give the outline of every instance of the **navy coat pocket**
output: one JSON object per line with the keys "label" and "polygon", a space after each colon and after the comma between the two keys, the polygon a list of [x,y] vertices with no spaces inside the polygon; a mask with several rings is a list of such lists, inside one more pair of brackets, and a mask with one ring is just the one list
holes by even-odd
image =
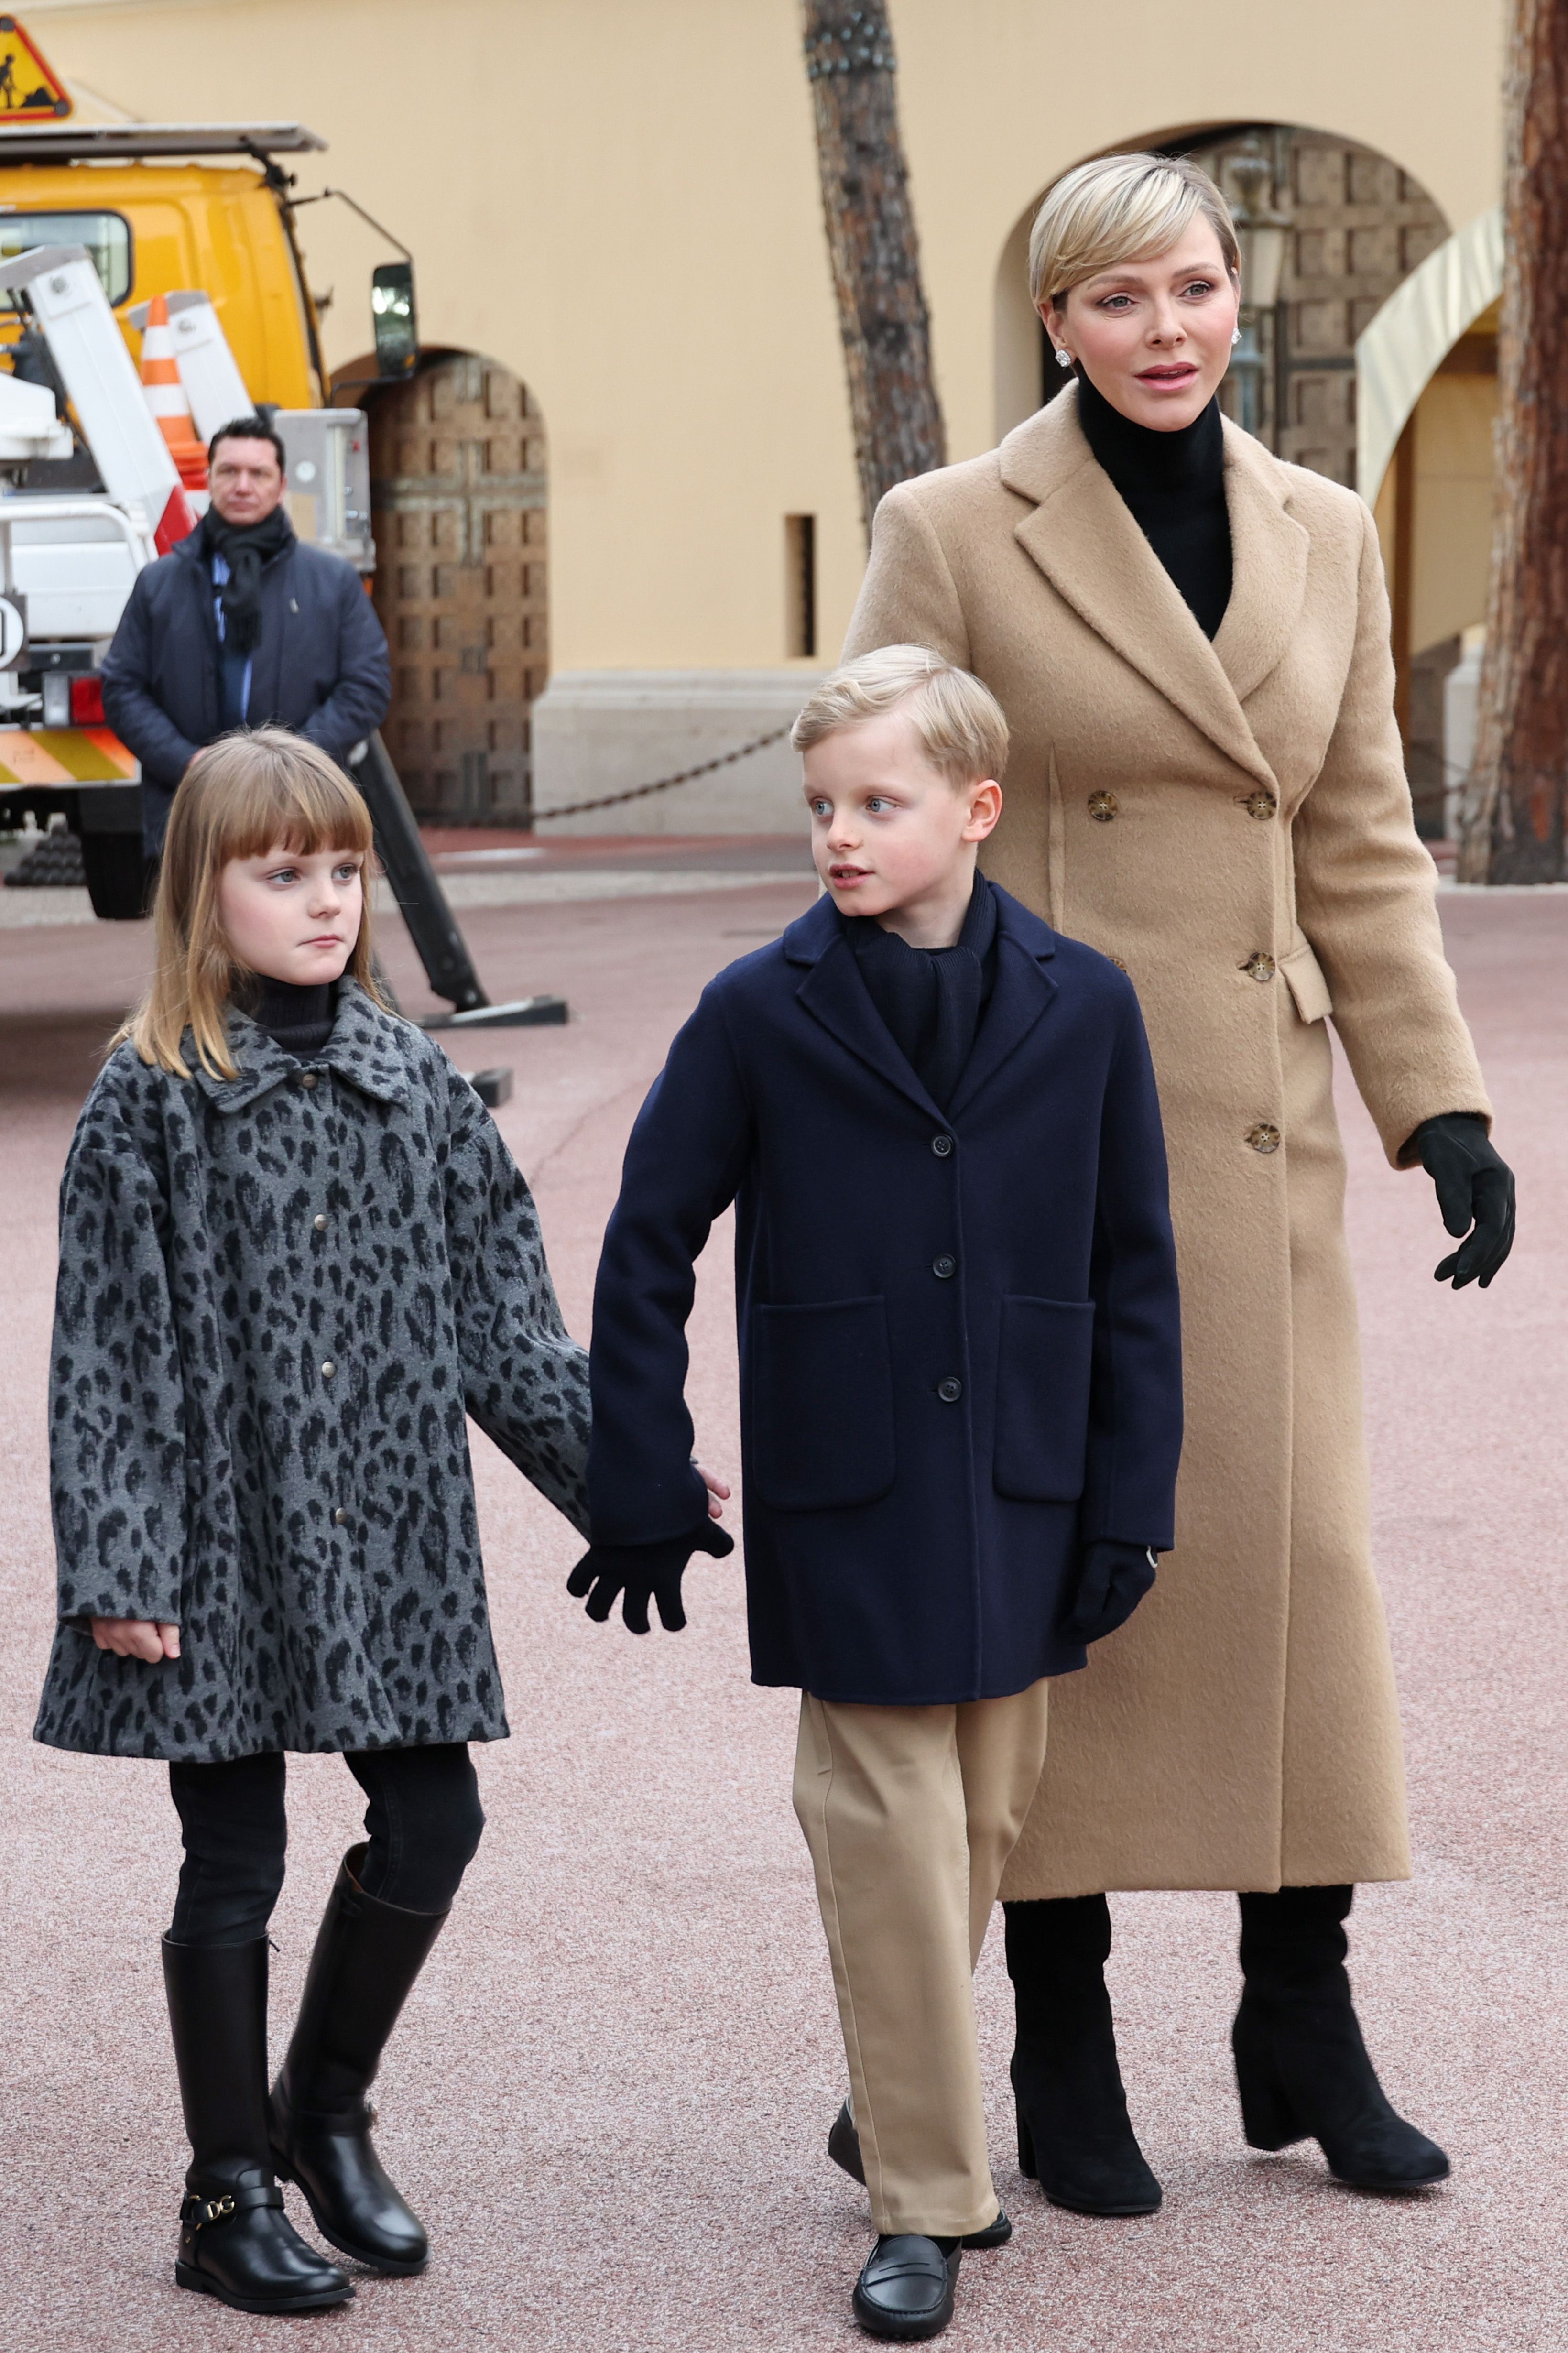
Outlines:
{"label": "navy coat pocket", "polygon": [[758,1306],[752,1324],[753,1478],[761,1502],[781,1511],[841,1508],[875,1502],[892,1488],[896,1461],[890,1355],[885,1301],[879,1296],[819,1304]]}
{"label": "navy coat pocket", "polygon": [[1085,1480],[1095,1304],[1091,1302],[1063,1302],[1015,1296],[1004,1299],[997,1366],[994,1482],[998,1493],[1013,1500],[1071,1504],[1082,1494]]}

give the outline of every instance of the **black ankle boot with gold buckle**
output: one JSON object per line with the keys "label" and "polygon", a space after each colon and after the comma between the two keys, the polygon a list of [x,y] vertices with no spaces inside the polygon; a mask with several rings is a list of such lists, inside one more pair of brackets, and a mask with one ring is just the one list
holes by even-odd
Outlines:
{"label": "black ankle boot with gold buckle", "polygon": [[355,2292],[344,2274],[298,2236],[285,2214],[283,2194],[274,2179],[268,2148],[266,2027],[268,1944],[264,1936],[242,1947],[209,1948],[163,1942],[165,1984],[185,2120],[194,2155],[181,2211],[176,2284],[251,2314],[292,2313],[323,2308],[351,2299]]}
{"label": "black ankle boot with gold buckle", "polygon": [[430,2253],[425,2229],[388,2176],[369,2137],[376,2116],[365,2096],[401,2008],[448,1915],[413,1913],[366,1894],[357,1881],[366,1850],[352,1849],[338,1874],[313,1952],[297,2026],[271,2098],[271,2158],[278,2173],[303,2189],[317,2226],[335,2248],[381,2273],[407,2276],[424,2269]]}

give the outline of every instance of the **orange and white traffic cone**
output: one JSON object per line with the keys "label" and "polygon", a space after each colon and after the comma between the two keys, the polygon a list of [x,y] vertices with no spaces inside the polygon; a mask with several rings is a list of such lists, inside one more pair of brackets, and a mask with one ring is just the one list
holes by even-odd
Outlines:
{"label": "orange and white traffic cone", "polygon": [[206,451],[195,434],[191,408],[179,375],[165,296],[159,294],[152,298],[143,332],[140,376],[150,409],[158,423],[185,490],[205,490],[208,477]]}

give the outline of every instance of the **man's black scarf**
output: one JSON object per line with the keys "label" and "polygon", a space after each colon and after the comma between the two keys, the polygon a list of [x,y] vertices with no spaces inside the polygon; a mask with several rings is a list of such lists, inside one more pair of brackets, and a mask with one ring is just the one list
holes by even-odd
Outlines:
{"label": "man's black scarf", "polygon": [[240,526],[227,523],[210,507],[199,524],[203,562],[209,571],[214,554],[222,555],[230,571],[220,593],[225,619],[225,649],[248,656],[258,646],[261,628],[261,577],[264,565],[289,544],[295,533],[281,504],[258,523]]}

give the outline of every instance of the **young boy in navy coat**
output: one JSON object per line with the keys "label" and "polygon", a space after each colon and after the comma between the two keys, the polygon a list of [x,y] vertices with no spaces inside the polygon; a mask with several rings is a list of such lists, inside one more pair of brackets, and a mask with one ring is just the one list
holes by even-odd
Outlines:
{"label": "young boy in navy coat", "polygon": [[831,2152],[867,2180],[879,2239],[854,2292],[861,2325],[883,2337],[932,2337],[949,2321],[961,2250],[1009,2236],[988,2171],[971,1978],[1003,1872],[1042,1770],[1048,1678],[1083,1666],[1086,1645],[1121,1624],[1153,1580],[1153,1554],[1170,1547],[1181,1420],[1178,1301],[1159,1108],[1139,1008],[1125,974],[1090,948],[1060,936],[976,871],[977,847],[998,822],[1007,730],[989,691],[924,648],[891,647],[860,658],[820,686],[795,723],[823,898],[778,941],[720,974],[679,1036],[635,1126],[597,1278],[592,1353],[591,1549],[570,1581],[601,1620],[622,1592],[626,1625],[646,1631],[650,1598],[671,1630],[683,1626],[679,1579],[692,1552],[731,1549],[711,1523],[683,1396],[694,1265],[716,1216],[735,1201],[747,1590],[753,1680],[803,1690],[794,1799],[815,1863],[853,2089]]}

